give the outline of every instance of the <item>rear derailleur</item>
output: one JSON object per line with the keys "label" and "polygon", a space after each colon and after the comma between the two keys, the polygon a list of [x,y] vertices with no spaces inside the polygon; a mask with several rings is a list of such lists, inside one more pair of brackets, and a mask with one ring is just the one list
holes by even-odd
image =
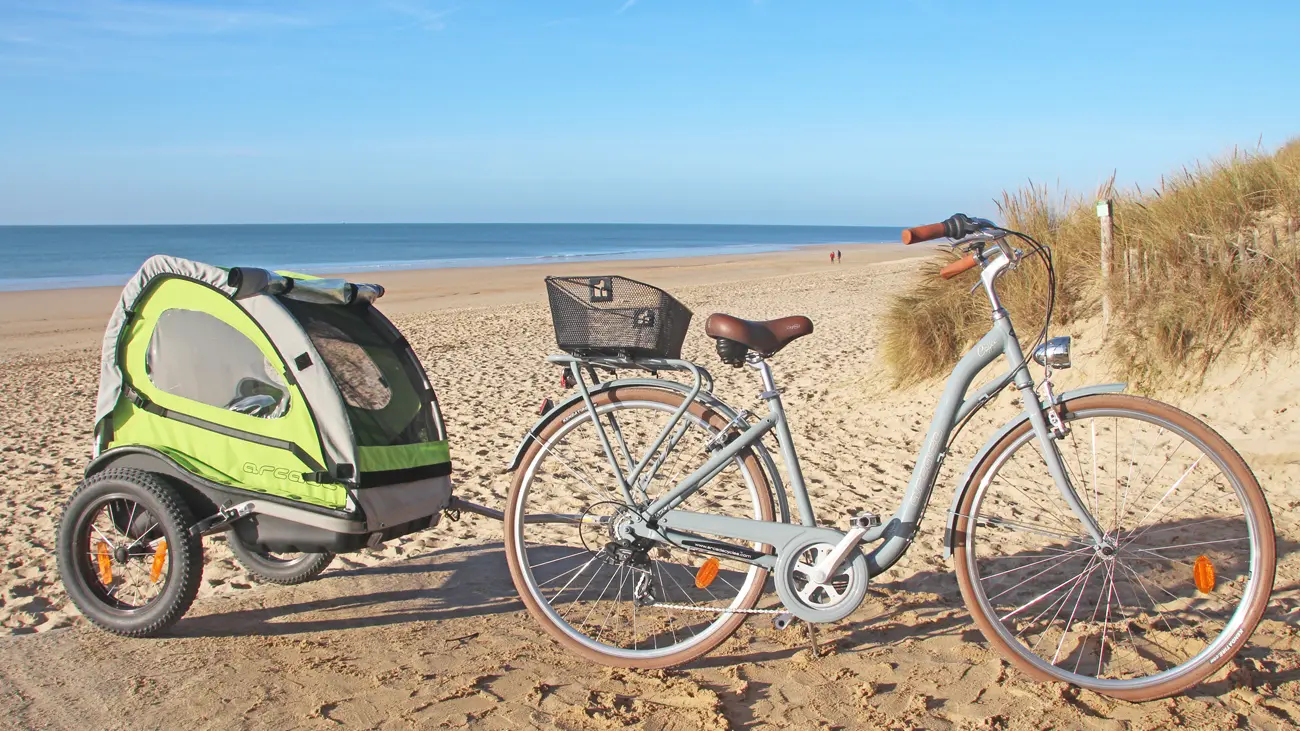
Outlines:
{"label": "rear derailleur", "polygon": [[609,542],[597,553],[600,559],[611,566],[624,567],[638,575],[634,586],[632,601],[635,606],[644,607],[656,604],[655,588],[649,551],[653,544],[649,540],[638,538],[629,545],[614,541]]}

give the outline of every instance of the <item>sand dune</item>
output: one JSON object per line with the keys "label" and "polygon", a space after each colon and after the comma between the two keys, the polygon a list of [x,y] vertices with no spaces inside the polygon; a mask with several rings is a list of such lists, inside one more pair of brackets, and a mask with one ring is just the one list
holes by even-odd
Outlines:
{"label": "sand dune", "polygon": [[[58,514],[87,460],[97,354],[86,347],[88,314],[71,312],[37,327],[13,318],[0,323],[8,351],[0,357],[0,383],[8,408],[0,412],[0,498],[7,521],[0,535],[0,626],[15,636],[0,641],[0,714],[24,727],[325,727],[335,725],[387,728],[478,722],[484,727],[613,728],[635,723],[651,728],[801,727],[978,728],[1221,727],[1246,723],[1262,728],[1289,728],[1300,722],[1300,553],[1300,385],[1292,355],[1274,359],[1266,369],[1246,362],[1217,370],[1206,389],[1160,395],[1204,418],[1235,444],[1252,464],[1273,506],[1280,546],[1275,599],[1252,643],[1227,669],[1189,696],[1143,705],[1110,701],[1088,692],[1029,682],[992,652],[969,620],[940,544],[952,484],[989,433],[1018,410],[1005,396],[985,411],[948,460],[921,536],[900,564],[876,579],[864,606],[847,621],[820,631],[823,656],[813,656],[802,628],[778,632],[762,619],[752,620],[710,657],[673,672],[628,672],[595,667],[564,654],[530,619],[513,593],[500,548],[501,525],[472,516],[364,553],[345,556],[316,583],[291,588],[256,586],[220,541],[210,541],[202,598],[166,639],[122,641],[88,627],[67,602],[57,582],[53,549]],[[869,263],[854,247],[838,269],[790,258],[709,264],[595,264],[667,287],[698,313],[685,352],[715,372],[718,394],[739,407],[753,407],[758,388],[751,374],[720,365],[699,323],[712,310],[760,319],[798,313],[812,316],[818,330],[773,359],[817,512],[831,521],[859,508],[891,513],[905,486],[940,386],[893,391],[878,365],[879,313],[915,271],[915,262]],[[518,284],[486,292],[461,281],[453,298],[439,300],[440,282],[420,290],[418,273],[388,275],[394,317],[431,372],[452,437],[459,495],[498,508],[510,481],[503,469],[543,397],[560,395],[555,368],[542,362],[554,342],[538,274],[477,270]],[[1076,327],[1076,369],[1060,374],[1064,386],[1108,380],[1096,324]]]}

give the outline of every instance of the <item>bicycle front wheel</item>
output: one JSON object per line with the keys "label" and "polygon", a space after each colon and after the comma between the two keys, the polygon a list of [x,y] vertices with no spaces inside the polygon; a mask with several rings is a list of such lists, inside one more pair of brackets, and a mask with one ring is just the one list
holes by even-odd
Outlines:
{"label": "bicycle front wheel", "polygon": [[[698,402],[692,403],[631,488],[632,501],[626,499],[598,437],[595,422],[585,404],[580,401],[549,423],[525,454],[507,499],[505,548],[512,579],[531,615],[568,650],[602,664],[635,668],[661,668],[681,664],[709,652],[734,633],[761,596],[768,571],[737,559],[711,557],[661,542],[633,544],[619,537],[618,526],[707,462],[728,419]],[[686,397],[664,389],[625,386],[595,395],[592,400],[624,476],[644,457]],[[770,486],[753,452],[746,449],[676,509],[769,521],[775,516]],[[762,552],[767,546],[747,546]]]}
{"label": "bicycle front wheel", "polygon": [[1274,532],[1268,505],[1250,468],[1225,440],[1199,420],[1171,406],[1136,396],[1109,394],[1070,399],[1061,415],[1069,432],[1055,441],[1076,494],[1104,531],[1104,543],[1096,546],[1048,474],[1036,437],[1027,422],[997,443],[976,469],[957,518],[956,572],[961,591],[977,625],[991,644],[1025,672],[1039,680],[1063,681],[1122,699],[1140,701],[1169,696],[1200,682],[1229,660],[1249,638],[1268,604],[1275,570]]}

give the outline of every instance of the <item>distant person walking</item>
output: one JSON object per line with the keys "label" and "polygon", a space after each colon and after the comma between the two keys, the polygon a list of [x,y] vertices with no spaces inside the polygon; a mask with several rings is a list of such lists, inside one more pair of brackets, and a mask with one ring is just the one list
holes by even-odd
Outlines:
{"label": "distant person walking", "polygon": [[836,252],[832,251],[831,253],[830,251],[830,261],[833,265],[834,264],[836,260]]}
{"label": "distant person walking", "polygon": [[836,250],[835,255],[836,253],[836,258],[837,262],[843,261],[842,260],[842,252],[838,250]]}

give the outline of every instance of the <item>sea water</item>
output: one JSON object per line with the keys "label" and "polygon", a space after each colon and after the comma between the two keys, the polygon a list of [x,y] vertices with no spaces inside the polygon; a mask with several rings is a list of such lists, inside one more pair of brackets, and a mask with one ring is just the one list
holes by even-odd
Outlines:
{"label": "sea water", "polygon": [[122,284],[152,254],[168,254],[222,266],[252,266],[319,273],[540,263],[566,260],[583,261],[676,257],[778,251],[803,245],[898,242],[900,227],[619,224],[279,224],[269,225],[44,226],[0,226],[0,290],[21,290]]}

